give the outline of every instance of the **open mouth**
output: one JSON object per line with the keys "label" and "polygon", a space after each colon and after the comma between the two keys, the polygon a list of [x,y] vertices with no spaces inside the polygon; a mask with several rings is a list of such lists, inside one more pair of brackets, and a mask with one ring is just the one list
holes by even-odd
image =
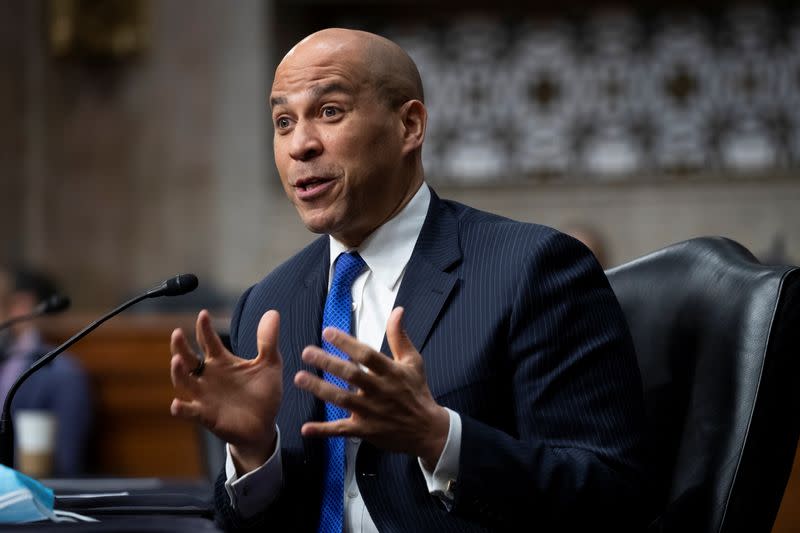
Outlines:
{"label": "open mouth", "polygon": [[294,185],[296,197],[300,200],[305,201],[315,201],[324,197],[334,186],[336,179],[329,177],[311,177],[297,180]]}
{"label": "open mouth", "polygon": [[298,189],[302,191],[307,191],[312,190],[319,186],[327,183],[333,180],[331,178],[312,177],[298,180],[294,186]]}

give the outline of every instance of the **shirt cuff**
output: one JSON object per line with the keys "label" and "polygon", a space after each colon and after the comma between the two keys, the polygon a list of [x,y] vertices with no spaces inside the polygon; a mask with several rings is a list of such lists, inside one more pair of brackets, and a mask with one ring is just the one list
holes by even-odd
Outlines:
{"label": "shirt cuff", "polygon": [[247,519],[266,509],[278,496],[282,485],[282,462],[280,452],[280,429],[276,426],[277,435],[275,449],[272,455],[264,464],[240,477],[237,474],[230,450],[230,446],[226,444],[226,456],[225,469],[226,475],[225,488],[227,492],[232,506],[243,519]]}
{"label": "shirt cuff", "polygon": [[438,497],[449,511],[454,501],[454,489],[458,474],[461,443],[462,428],[460,416],[452,410],[445,408],[448,412],[450,418],[447,439],[440,457],[433,472],[428,471],[423,465],[422,460],[418,458],[419,465],[421,469],[429,491],[431,495]]}

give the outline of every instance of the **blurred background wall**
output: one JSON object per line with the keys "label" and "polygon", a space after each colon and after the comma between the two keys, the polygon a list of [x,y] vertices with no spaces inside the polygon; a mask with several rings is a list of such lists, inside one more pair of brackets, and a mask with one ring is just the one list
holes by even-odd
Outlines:
{"label": "blurred background wall", "polygon": [[562,2],[556,11],[544,3],[379,1],[139,0],[0,0],[0,260],[29,262],[48,270],[63,284],[79,310],[101,309],[176,272],[194,271],[228,302],[312,238],[299,222],[281,189],[272,162],[268,95],[274,66],[293,41],[331,23],[378,30],[406,45],[422,69],[432,118],[425,158],[429,180],[440,195],[518,219],[562,227],[579,222],[601,233],[607,244],[608,267],[691,236],[714,234],[735,238],[765,260],[800,262],[800,16],[792,3],[668,2]]}

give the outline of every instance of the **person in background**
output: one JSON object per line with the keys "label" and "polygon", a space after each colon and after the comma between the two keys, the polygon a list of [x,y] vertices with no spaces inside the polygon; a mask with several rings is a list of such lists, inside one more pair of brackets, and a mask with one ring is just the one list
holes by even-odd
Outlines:
{"label": "person in background", "polygon": [[609,268],[608,259],[608,249],[606,240],[600,232],[588,224],[577,222],[572,222],[561,228],[564,233],[571,236],[585,245],[594,255],[601,267],[605,269]]}
{"label": "person in background", "polygon": [[[55,416],[57,424],[53,475],[60,477],[77,476],[86,473],[86,451],[92,419],[90,388],[87,376],[77,360],[65,352],[30,377],[17,391],[12,404],[12,418],[17,411],[24,409],[49,411]],[[0,402],[4,402],[9,390],[17,378],[38,359],[52,349],[43,340],[36,322],[47,318],[18,322],[0,333]],[[40,302],[57,292],[54,283],[41,273],[25,268],[0,269],[0,322],[16,317],[30,314]]]}

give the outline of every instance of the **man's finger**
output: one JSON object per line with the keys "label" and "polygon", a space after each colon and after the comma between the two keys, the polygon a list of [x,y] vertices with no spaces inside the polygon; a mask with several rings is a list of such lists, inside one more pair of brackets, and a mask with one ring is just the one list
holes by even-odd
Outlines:
{"label": "man's finger", "polygon": [[386,332],[387,342],[391,350],[393,358],[398,361],[411,354],[418,354],[416,348],[411,341],[402,325],[402,319],[404,312],[404,308],[400,307],[396,307],[392,312],[387,322],[387,328]]}
{"label": "man's finger", "polygon": [[344,418],[335,421],[323,422],[306,422],[301,428],[301,434],[305,437],[326,437],[335,436],[348,437],[352,436],[357,437],[362,437],[357,431],[356,426],[351,418]]}
{"label": "man's finger", "polygon": [[360,410],[364,401],[363,396],[359,396],[354,392],[339,387],[322,379],[317,376],[305,371],[299,371],[295,376],[294,383],[297,387],[312,393],[322,401],[333,404],[347,410]]}
{"label": "man's finger", "polygon": [[330,354],[318,347],[314,346],[307,346],[301,355],[302,360],[306,363],[340,378],[353,386],[368,392],[374,391],[377,387],[376,379],[374,375],[366,372],[361,369],[358,364]]}
{"label": "man's finger", "polygon": [[268,310],[261,318],[257,330],[257,344],[258,352],[257,359],[263,359],[269,366],[276,366],[281,364],[281,358],[278,347],[280,323],[280,316],[278,312],[274,310]]}
{"label": "man's finger", "polygon": [[201,407],[198,402],[191,400],[183,400],[176,398],[172,402],[170,408],[171,414],[176,417],[194,421],[199,421],[201,418]]}
{"label": "man's finger", "polygon": [[170,363],[170,371],[173,384],[186,390],[193,391],[196,386],[196,380],[190,376],[190,372],[197,367],[200,360],[193,350],[189,346],[182,329],[178,328],[172,332],[170,344],[171,346],[172,357]]}
{"label": "man's finger", "polygon": [[191,357],[198,358],[194,351],[189,345],[184,333],[182,329],[178,328],[172,331],[170,343],[171,351],[172,354],[178,354],[184,357]]}
{"label": "man's finger", "polygon": [[176,354],[172,356],[170,363],[170,372],[172,383],[178,391],[187,391],[193,396],[198,395],[199,380],[191,375],[191,371],[197,366],[197,359],[193,362],[189,362],[180,354]]}
{"label": "man's finger", "polygon": [[324,339],[332,344],[348,355],[352,360],[365,366],[375,375],[381,376],[391,371],[391,360],[383,354],[374,350],[367,345],[359,341],[354,337],[336,328],[331,327],[327,327],[323,332]]}
{"label": "man's finger", "polygon": [[223,354],[226,350],[219,336],[212,326],[211,317],[208,311],[204,309],[198,315],[196,323],[196,336],[198,344],[204,353],[206,358],[210,359]]}

